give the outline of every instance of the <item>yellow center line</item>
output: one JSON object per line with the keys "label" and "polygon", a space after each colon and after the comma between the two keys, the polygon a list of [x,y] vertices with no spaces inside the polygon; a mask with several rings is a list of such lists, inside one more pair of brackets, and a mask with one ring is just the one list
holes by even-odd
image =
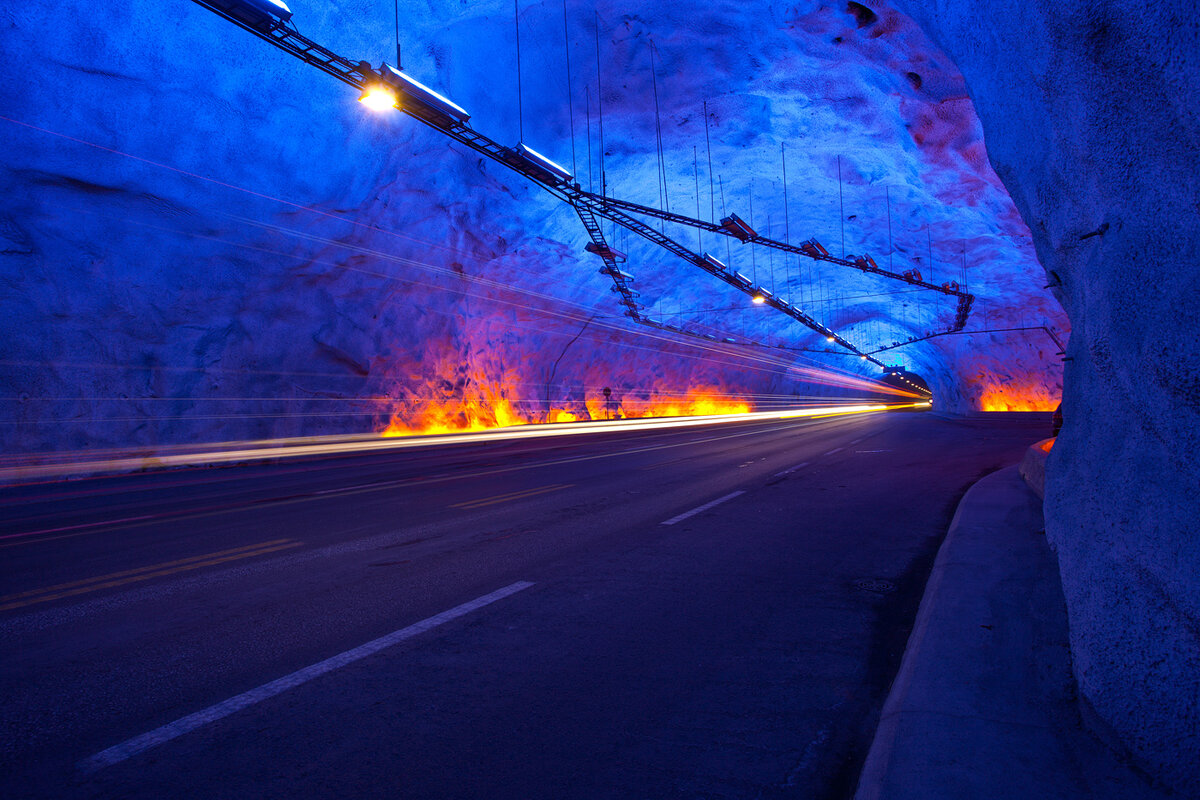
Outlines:
{"label": "yellow center line", "polygon": [[538,488],[526,490],[475,500],[452,504],[451,507],[455,508],[472,509],[513,500],[522,499],[574,486],[574,484],[557,484]]}
{"label": "yellow center line", "polygon": [[238,548],[197,557],[202,560],[186,559],[113,574],[71,584],[66,584],[9,596],[15,598],[37,594],[41,596],[0,604],[0,611],[16,609],[54,600],[83,594],[201,568],[301,546],[304,543],[285,540],[263,543],[270,546],[251,546],[259,549]]}
{"label": "yellow center line", "polygon": [[9,595],[0,597],[0,603],[34,595],[58,591],[96,582],[100,582],[127,576],[142,572],[162,569],[186,563],[214,558],[248,550],[271,546],[293,541],[289,539],[278,539],[185,558],[122,571]]}

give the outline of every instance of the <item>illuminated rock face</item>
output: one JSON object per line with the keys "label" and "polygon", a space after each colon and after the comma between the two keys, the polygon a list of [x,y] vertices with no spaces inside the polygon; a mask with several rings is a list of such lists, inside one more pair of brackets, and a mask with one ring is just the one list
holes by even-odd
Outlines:
{"label": "illuminated rock face", "polygon": [[1047,532],[1058,551],[1071,621],[1073,657],[1082,693],[1144,765],[1189,796],[1200,795],[1200,562],[1200,516],[1195,502],[1200,481],[1200,304],[1200,115],[1200,32],[1192,9],[1165,3],[1062,4],[1019,2],[978,4],[906,3],[962,68],[986,130],[990,155],[1033,233],[1039,257],[1073,321],[1064,404],[1065,427],[1049,459],[1046,502]]}
{"label": "illuminated rock face", "polygon": [[[464,395],[505,398],[533,420],[547,393],[558,411],[583,414],[605,385],[635,398],[708,386],[728,392],[795,397],[831,391],[784,369],[820,365],[866,375],[858,358],[775,348],[825,348],[820,336],[761,308],[694,268],[616,232],[650,315],[772,344],[766,352],[666,340],[625,320],[574,213],[539,189],[400,114],[372,115],[356,103],[354,91],[189,2],[67,3],[22,3],[0,12],[3,51],[25,67],[0,76],[6,150],[0,165],[0,260],[8,362],[0,370],[7,445],[19,451],[383,429],[400,406]],[[814,3],[702,6],[633,0],[598,4],[608,190],[629,199],[707,217],[733,210],[776,238],[819,238],[835,253],[868,253],[899,271],[917,267],[930,279],[967,281],[980,298],[970,327],[1067,326],[1042,284],[1027,231],[986,160],[980,129],[957,71],[910,20],[882,7],[870,18]],[[473,112],[472,125],[506,145],[521,139],[510,4],[496,2],[409,4],[402,29],[406,69]],[[593,4],[570,4],[573,104],[568,106],[560,4],[522,8],[524,140],[599,188],[600,160]],[[889,281],[864,281],[856,271],[824,269],[683,230],[674,233],[691,247],[712,250],[864,347],[884,346],[949,324],[954,303]],[[1036,330],[939,338],[880,356],[926,375],[945,408],[975,408],[989,387],[1036,387],[1040,397],[1057,395],[1061,368],[1049,339]],[[300,31],[354,60],[393,60],[393,22],[378,3],[295,3]],[[650,41],[655,42],[667,195],[659,196]],[[783,205],[781,142],[788,153],[788,206]]]}

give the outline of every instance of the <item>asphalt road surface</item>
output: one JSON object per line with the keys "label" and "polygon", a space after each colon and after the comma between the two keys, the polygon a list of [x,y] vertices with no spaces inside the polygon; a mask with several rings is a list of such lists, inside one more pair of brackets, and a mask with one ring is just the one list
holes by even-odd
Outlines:
{"label": "asphalt road surface", "polygon": [[51,483],[0,490],[0,797],[131,798],[671,798],[844,797],[850,795],[938,547],[960,495],[981,475],[1016,462],[1027,445],[1049,433],[1045,415],[949,420],[928,413],[888,413],[476,445]]}

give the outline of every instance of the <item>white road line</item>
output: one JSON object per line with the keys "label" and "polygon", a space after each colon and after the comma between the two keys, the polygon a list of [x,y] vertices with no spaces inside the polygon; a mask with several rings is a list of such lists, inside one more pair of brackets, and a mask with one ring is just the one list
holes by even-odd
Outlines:
{"label": "white road line", "polygon": [[661,523],[663,525],[673,525],[716,506],[722,503],[739,496],[746,492],[739,490],[683,513]]}
{"label": "white road line", "polygon": [[827,456],[835,454],[839,452],[843,449],[839,447],[829,451],[823,454],[823,455]]}
{"label": "white road line", "polygon": [[777,477],[785,476],[794,472],[807,466],[811,462],[804,462],[777,473],[774,475]]}
{"label": "white road line", "polygon": [[532,586],[531,582],[519,581],[508,586],[433,616],[409,626],[250,690],[102,751],[79,763],[79,767],[86,772],[93,772],[122,761],[293,688],[446,623]]}
{"label": "white road line", "polygon": [[378,487],[398,483],[398,481],[381,482],[330,489],[311,492],[315,495],[319,495],[334,494]]}
{"label": "white road line", "polygon": [[850,442],[848,446],[851,446],[857,444],[858,442],[862,441],[862,438],[859,438]]}

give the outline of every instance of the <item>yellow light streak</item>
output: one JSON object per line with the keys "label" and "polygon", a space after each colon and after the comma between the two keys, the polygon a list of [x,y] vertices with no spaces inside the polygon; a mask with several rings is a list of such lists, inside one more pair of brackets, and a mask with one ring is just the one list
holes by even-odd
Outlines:
{"label": "yellow light streak", "polygon": [[0,483],[11,483],[42,478],[89,474],[100,474],[172,467],[202,466],[276,459],[381,452],[436,446],[485,443],[621,432],[659,430],[723,424],[870,413],[913,407],[913,403],[901,404],[841,405],[726,414],[525,425],[467,433],[384,437],[379,434],[338,435],[184,445],[174,449],[165,448],[152,455],[108,451],[105,458],[88,457],[87,452],[53,454],[54,463],[19,465],[0,468]]}

